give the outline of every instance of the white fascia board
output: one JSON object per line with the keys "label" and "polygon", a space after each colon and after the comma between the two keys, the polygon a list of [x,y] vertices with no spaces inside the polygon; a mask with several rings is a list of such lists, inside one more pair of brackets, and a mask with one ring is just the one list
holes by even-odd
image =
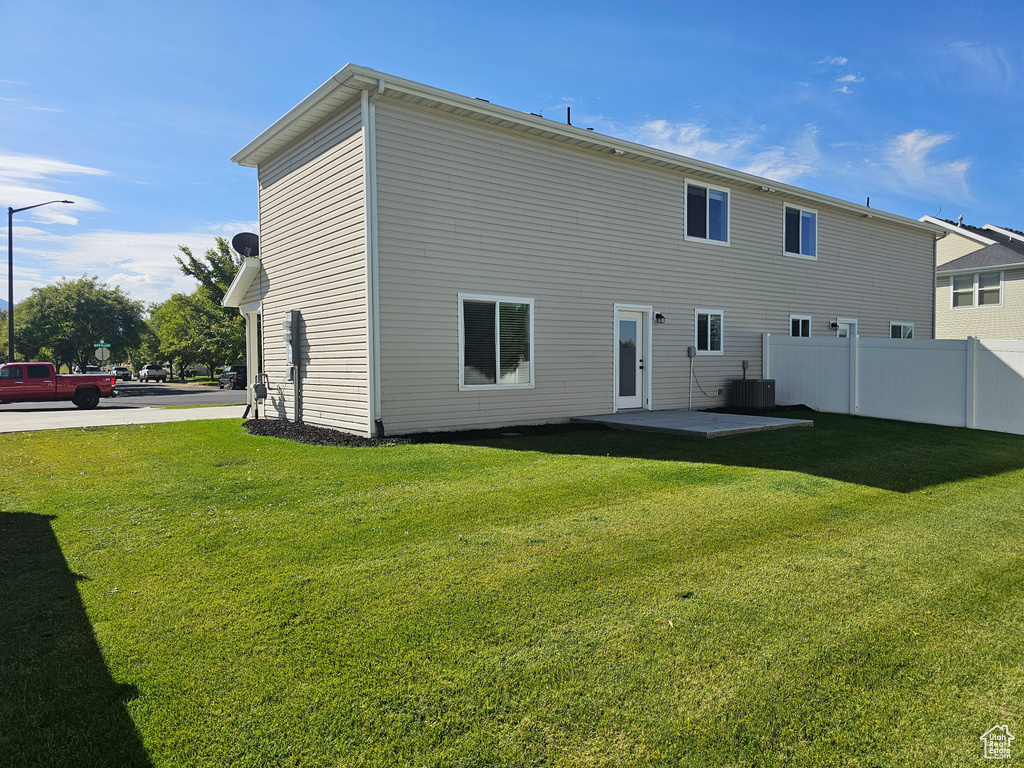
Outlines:
{"label": "white fascia board", "polygon": [[232,157],[232,161],[241,165],[256,167],[299,136],[312,129],[327,116],[323,111],[328,102],[338,102],[329,112],[357,95],[359,90],[379,90],[385,94],[399,94],[422,100],[431,105],[460,111],[470,117],[534,135],[558,140],[623,159],[657,164],[683,172],[690,172],[775,197],[781,202],[784,198],[797,199],[816,207],[824,207],[927,232],[937,237],[942,233],[933,226],[934,221],[914,220],[779,182],[572,126],[520,111],[495,105],[481,99],[464,96],[349,63],[290,111]]}
{"label": "white fascia board", "polygon": [[980,266],[951,270],[946,270],[940,269],[935,273],[939,276],[944,276],[981,273],[1000,271],[1019,270],[1024,269],[1024,263],[1016,263],[1002,265]]}
{"label": "white fascia board", "polygon": [[985,224],[982,229],[994,232],[1011,239],[1018,241],[1024,242],[1024,235],[1019,234],[994,225]]}
{"label": "white fascia board", "polygon": [[261,265],[260,258],[244,258],[240,268],[221,301],[223,306],[241,308],[244,299],[253,282],[260,273]]}
{"label": "white fascia board", "polygon": [[990,239],[937,218],[925,215],[919,218],[919,221],[932,224],[936,226],[940,227],[948,233],[954,233],[986,245],[992,245],[998,241]]}

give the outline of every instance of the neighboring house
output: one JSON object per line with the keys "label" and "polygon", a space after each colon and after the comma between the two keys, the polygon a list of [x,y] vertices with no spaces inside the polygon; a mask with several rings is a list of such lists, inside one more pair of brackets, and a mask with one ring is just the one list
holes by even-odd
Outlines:
{"label": "neighboring house", "polygon": [[266,373],[268,415],[369,435],[563,421],[571,416],[640,409],[705,408],[727,404],[733,378],[761,376],[762,334],[890,336],[892,324],[924,338],[932,336],[934,226],[369,70],[349,64],[231,159],[259,170],[260,258],[246,260],[224,300],[247,316],[250,378]]}
{"label": "neighboring house", "polygon": [[964,338],[971,336],[987,339],[1024,339],[1024,233],[987,224],[980,228],[926,216],[921,221],[941,226],[948,232],[936,245],[935,338]]}

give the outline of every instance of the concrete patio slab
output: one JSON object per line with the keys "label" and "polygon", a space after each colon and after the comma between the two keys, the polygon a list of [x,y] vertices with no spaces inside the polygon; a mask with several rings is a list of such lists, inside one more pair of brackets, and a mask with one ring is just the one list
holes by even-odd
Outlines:
{"label": "concrete patio slab", "polygon": [[705,438],[710,438],[794,427],[813,427],[813,420],[790,419],[753,415],[726,414],[701,411],[677,410],[633,411],[591,416],[573,417],[571,423],[595,423],[618,429],[668,433]]}

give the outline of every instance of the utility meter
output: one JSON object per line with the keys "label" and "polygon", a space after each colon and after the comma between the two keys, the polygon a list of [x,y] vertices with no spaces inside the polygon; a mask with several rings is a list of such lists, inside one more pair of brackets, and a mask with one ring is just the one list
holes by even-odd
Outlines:
{"label": "utility meter", "polygon": [[298,310],[285,311],[285,316],[281,326],[284,330],[282,337],[286,345],[286,360],[289,365],[293,366],[297,365],[300,359],[300,314]]}

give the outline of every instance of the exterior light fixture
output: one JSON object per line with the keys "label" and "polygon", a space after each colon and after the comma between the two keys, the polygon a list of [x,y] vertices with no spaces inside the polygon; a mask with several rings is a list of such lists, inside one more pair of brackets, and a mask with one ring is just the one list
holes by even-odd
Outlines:
{"label": "exterior light fixture", "polygon": [[659,312],[655,314],[655,323],[662,324],[666,323],[666,316]]}

